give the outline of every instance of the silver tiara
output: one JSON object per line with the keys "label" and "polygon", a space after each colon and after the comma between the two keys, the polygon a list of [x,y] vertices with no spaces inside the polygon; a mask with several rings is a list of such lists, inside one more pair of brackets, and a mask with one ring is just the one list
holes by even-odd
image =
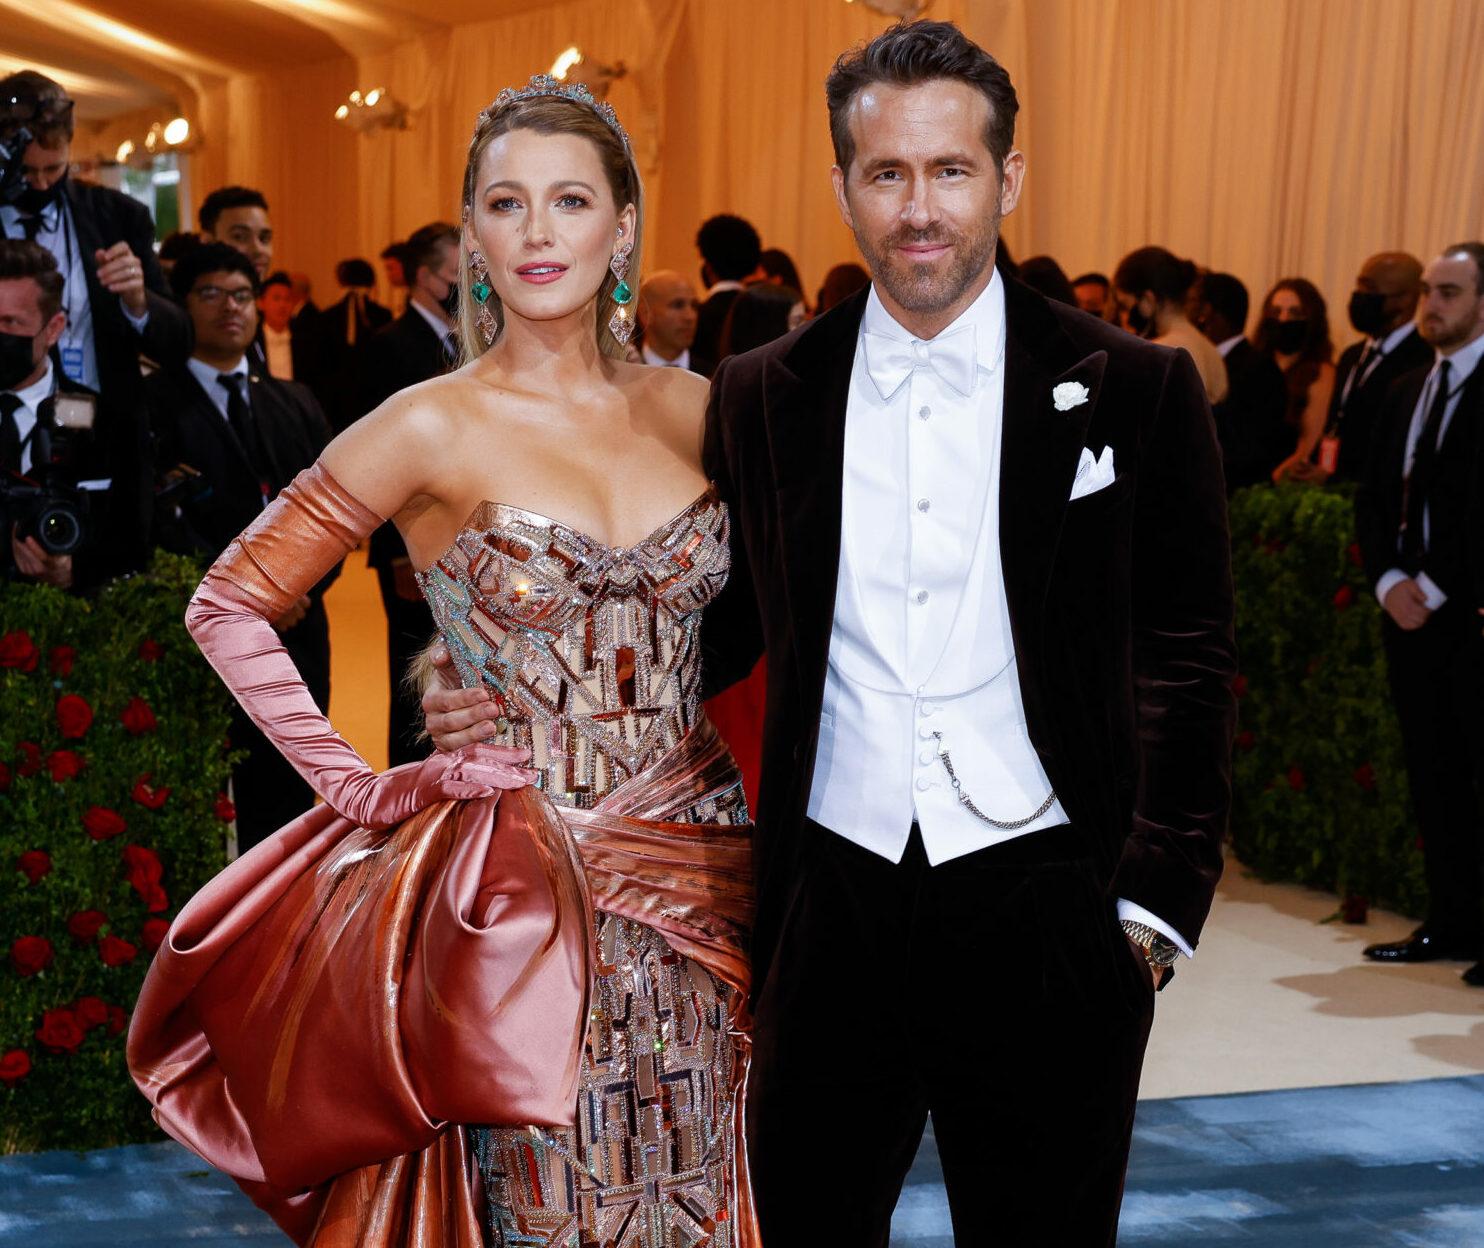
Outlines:
{"label": "silver tiara", "polygon": [[563,98],[590,108],[618,135],[626,148],[630,147],[629,137],[621,125],[612,105],[595,97],[586,85],[581,83],[565,83],[549,74],[533,75],[526,87],[520,89],[506,88],[500,92],[492,103],[481,115],[487,120],[504,107],[525,100],[544,97]]}

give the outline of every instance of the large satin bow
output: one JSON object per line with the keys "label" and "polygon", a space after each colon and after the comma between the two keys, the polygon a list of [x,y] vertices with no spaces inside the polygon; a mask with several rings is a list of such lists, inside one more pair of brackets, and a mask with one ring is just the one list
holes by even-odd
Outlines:
{"label": "large satin bow", "polygon": [[863,335],[867,369],[883,399],[889,399],[917,367],[930,367],[953,389],[965,397],[972,393],[977,362],[975,333],[973,325],[964,325],[930,340],[905,340],[866,330]]}

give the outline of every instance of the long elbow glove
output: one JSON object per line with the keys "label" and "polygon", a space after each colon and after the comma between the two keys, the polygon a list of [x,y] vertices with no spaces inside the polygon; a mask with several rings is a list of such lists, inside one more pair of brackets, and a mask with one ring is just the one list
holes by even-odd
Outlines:
{"label": "long elbow glove", "polygon": [[517,765],[526,759],[525,751],[479,744],[377,774],[333,728],[316,704],[272,624],[383,520],[343,488],[319,462],[299,474],[216,561],[196,591],[186,612],[186,625],[201,650],[256,725],[323,799],[340,814],[368,829],[387,829],[437,801],[488,797],[530,783],[534,773]]}

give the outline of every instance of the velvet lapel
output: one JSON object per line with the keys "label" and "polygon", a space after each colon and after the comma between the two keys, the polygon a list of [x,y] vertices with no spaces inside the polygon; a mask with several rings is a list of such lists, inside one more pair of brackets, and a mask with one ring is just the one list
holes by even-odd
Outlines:
{"label": "velvet lapel", "polygon": [[[1007,603],[1019,651],[1025,638],[1037,634],[1064,517],[1080,460],[1098,404],[1107,355],[1101,350],[1085,357],[1063,329],[1044,298],[1016,281],[1006,281],[1006,367],[1000,483],[1000,544]],[[1064,411],[1056,410],[1052,390],[1064,382],[1078,382],[1088,390],[1087,400]]]}
{"label": "velvet lapel", "polygon": [[810,325],[787,353],[766,362],[763,376],[765,420],[777,500],[787,602],[805,707],[823,681],[833,620],[841,544],[843,452],[848,393],[859,327],[867,299],[865,290]]}

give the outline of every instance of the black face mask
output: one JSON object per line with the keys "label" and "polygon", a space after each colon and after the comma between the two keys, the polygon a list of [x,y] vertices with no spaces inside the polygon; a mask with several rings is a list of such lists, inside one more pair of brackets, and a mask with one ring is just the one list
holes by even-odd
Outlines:
{"label": "black face mask", "polygon": [[35,336],[0,332],[0,390],[13,390],[35,370],[33,357]]}
{"label": "black face mask", "polygon": [[1308,321],[1304,319],[1281,321],[1276,318],[1264,318],[1263,326],[1264,334],[1274,351],[1280,354],[1297,354],[1302,348],[1306,340],[1308,331]]}
{"label": "black face mask", "polygon": [[13,203],[22,215],[32,216],[40,215],[47,207],[61,199],[68,176],[65,174],[48,188],[41,190],[28,186]]}
{"label": "black face mask", "polygon": [[1350,297],[1348,308],[1349,320],[1357,331],[1370,337],[1379,337],[1386,325],[1385,305],[1386,296],[1379,292],[1369,292],[1356,289]]}

